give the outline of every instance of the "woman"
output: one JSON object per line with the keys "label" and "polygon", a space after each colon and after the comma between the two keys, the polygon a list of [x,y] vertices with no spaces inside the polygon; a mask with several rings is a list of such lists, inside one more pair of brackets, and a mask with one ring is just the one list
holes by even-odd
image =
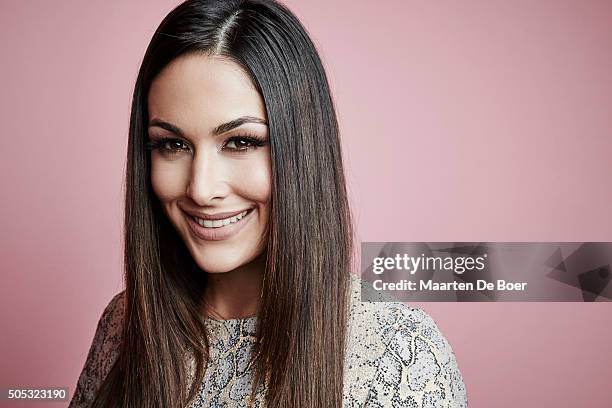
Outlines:
{"label": "woman", "polygon": [[182,3],[162,21],[145,54],[135,87],[130,124],[126,186],[125,240],[126,290],[115,296],[103,313],[70,407],[200,407],[219,406],[294,407],[466,406],[465,390],[452,350],[427,314],[399,303],[360,303],[360,280],[351,274],[353,238],[336,118],[326,76],[314,46],[296,17],[277,2],[261,0],[199,0]]}

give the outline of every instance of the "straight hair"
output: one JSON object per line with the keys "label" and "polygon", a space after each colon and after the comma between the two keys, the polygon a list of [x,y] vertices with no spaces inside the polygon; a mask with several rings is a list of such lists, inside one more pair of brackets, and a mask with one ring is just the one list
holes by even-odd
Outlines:
{"label": "straight hair", "polygon": [[[264,100],[269,127],[272,181],[269,223],[264,237],[267,243],[262,289],[257,321],[257,343],[251,356],[254,369],[251,397],[260,383],[266,386],[265,403],[267,407],[340,407],[342,403],[346,336],[349,302],[349,276],[353,263],[353,230],[344,176],[337,119],[326,75],[315,46],[297,18],[283,4],[268,0],[189,0],[179,5],[166,16],[154,34],[143,58],[134,89],[130,121],[125,186],[124,252],[126,299],[122,342],[118,357],[100,386],[93,407],[131,407],[135,408],[184,407],[196,397],[209,356],[209,342],[201,311],[207,275],[193,260],[184,243],[165,215],[150,183],[150,156],[146,149],[148,116],[147,99],[151,83],[163,68],[179,56],[192,53],[229,58],[243,68]],[[189,384],[184,357],[190,351],[195,352],[196,378]]]}

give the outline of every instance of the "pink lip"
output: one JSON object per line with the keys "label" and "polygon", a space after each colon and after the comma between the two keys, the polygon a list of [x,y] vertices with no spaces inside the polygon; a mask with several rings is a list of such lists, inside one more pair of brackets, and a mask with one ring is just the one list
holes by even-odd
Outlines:
{"label": "pink lip", "polygon": [[[229,224],[225,226],[212,228],[206,228],[198,224],[189,213],[186,213],[185,217],[190,228],[194,235],[202,240],[211,241],[217,241],[229,239],[237,234],[249,221],[253,211],[251,210],[238,222]],[[214,214],[216,216],[224,214],[230,214],[214,219],[225,218],[238,214],[243,211],[238,212]],[[196,216],[200,219],[200,214]],[[205,219],[211,219],[210,217]]]}
{"label": "pink lip", "polygon": [[194,211],[188,210],[183,210],[187,213],[193,216],[206,220],[218,220],[227,218],[235,216],[245,211],[250,210],[250,208],[240,210],[231,212],[224,212],[220,213],[212,214],[199,213]]}

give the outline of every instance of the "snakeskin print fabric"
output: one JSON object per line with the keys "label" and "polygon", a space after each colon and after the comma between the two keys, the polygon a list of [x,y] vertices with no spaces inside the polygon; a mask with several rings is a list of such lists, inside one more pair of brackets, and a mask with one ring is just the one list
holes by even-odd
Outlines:
{"label": "snakeskin print fabric", "polygon": [[[385,407],[420,408],[438,407],[459,408],[467,407],[466,389],[453,351],[431,317],[420,309],[407,306],[399,302],[361,302],[360,295],[362,280],[351,274],[351,303],[344,383],[343,408],[372,408]],[[210,338],[210,359],[196,398],[188,404],[188,408],[226,407],[246,407],[252,381],[252,367],[247,363],[255,342],[256,317],[220,321],[206,318],[205,322]],[[124,299],[124,291],[113,298],[102,314],[96,332],[69,408],[88,408],[96,391],[117,356]],[[265,386],[260,385],[257,391],[254,407],[264,408]],[[195,364],[192,356],[186,355],[185,360],[190,381],[193,377]]]}

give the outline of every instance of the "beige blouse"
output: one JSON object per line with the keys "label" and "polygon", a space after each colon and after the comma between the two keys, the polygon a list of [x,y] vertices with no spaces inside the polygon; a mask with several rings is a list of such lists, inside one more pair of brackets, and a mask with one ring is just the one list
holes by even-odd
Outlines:
{"label": "beige blouse", "polygon": [[[366,291],[372,286],[351,274],[351,303],[344,383],[343,407],[408,407],[412,408],[431,407],[467,408],[467,398],[464,383],[451,347],[430,316],[420,309],[407,306],[399,302],[361,302],[361,284]],[[245,407],[252,380],[252,368],[248,364],[251,351],[255,342],[256,317],[220,321],[207,318],[205,323],[210,335],[210,359],[196,399],[187,408],[216,407]],[[109,371],[117,356],[121,339],[122,313],[126,294],[122,292],[112,298],[101,317],[69,408],[82,408],[89,407],[102,380]],[[257,391],[255,407],[264,407],[265,386],[261,385]],[[190,378],[194,375],[194,359],[188,356],[186,360]]]}

